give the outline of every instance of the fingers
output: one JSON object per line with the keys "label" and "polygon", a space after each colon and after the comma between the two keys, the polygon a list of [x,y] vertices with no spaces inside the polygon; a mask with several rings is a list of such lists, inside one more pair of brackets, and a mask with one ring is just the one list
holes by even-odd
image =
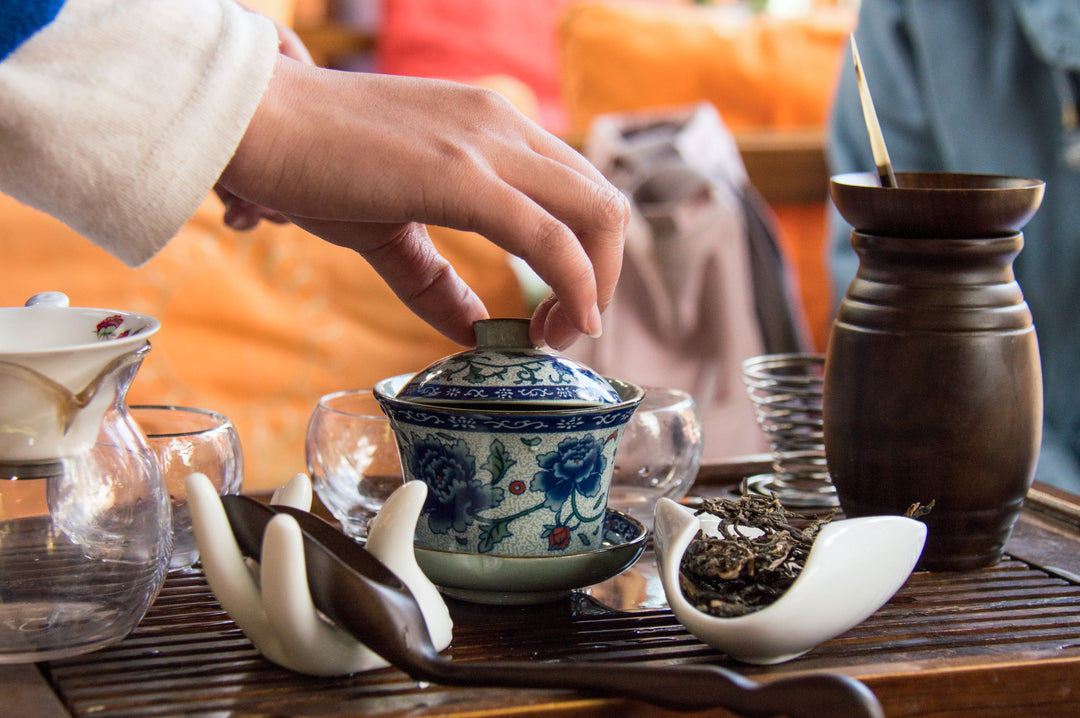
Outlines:
{"label": "fingers", "polygon": [[245,231],[253,229],[264,219],[276,224],[283,224],[288,223],[287,218],[275,212],[241,200],[227,203],[223,217],[224,224],[234,230]]}
{"label": "fingers", "polygon": [[602,331],[600,313],[610,302],[621,268],[625,230],[629,217],[629,208],[626,198],[606,182],[602,184],[550,159],[541,159],[542,171],[529,178],[515,166],[492,169],[509,176],[508,180],[498,177],[483,176],[467,185],[471,200],[479,206],[498,210],[470,217],[470,228],[525,260],[552,289],[559,302],[550,317],[551,326],[542,331],[547,343],[555,347],[568,345],[579,333],[597,337]]}
{"label": "fingers", "polygon": [[445,336],[463,346],[475,345],[473,322],[489,317],[482,302],[434,247],[424,226],[419,224],[400,225],[293,218],[295,223],[329,242],[358,251],[402,301],[416,314]]}
{"label": "fingers", "polygon": [[275,20],[273,21],[276,28],[279,40],[279,51],[286,56],[305,64],[311,65],[315,64],[313,59],[304,43],[292,28],[282,23]]}
{"label": "fingers", "polygon": [[[605,179],[600,171],[574,149],[519,114],[502,98],[481,98],[491,104],[473,108],[477,117],[494,119],[480,121],[484,142],[493,145],[485,152],[450,152],[444,160],[445,176],[466,176],[447,201],[449,216],[441,223],[454,221],[453,208],[469,208],[467,229],[475,231],[525,260],[552,289],[560,301],[551,316],[551,333],[547,340],[566,345],[580,333],[597,336],[601,333],[600,313],[609,304],[621,270],[623,247],[631,210],[627,198]],[[510,111],[510,122],[499,111]]]}
{"label": "fingers", "polygon": [[[621,271],[625,234],[630,215],[629,203],[626,197],[603,179],[598,182],[567,167],[564,177],[554,168],[537,176],[553,178],[547,182],[531,181],[524,177],[511,177],[511,184],[522,189],[548,216],[535,220],[535,232],[530,235],[527,226],[520,229],[512,250],[524,259],[552,288],[559,300],[558,309],[552,316],[554,334],[548,337],[549,343],[560,335],[563,341],[574,338],[556,328],[568,322],[580,332],[596,337],[602,329],[598,315],[609,305]],[[547,220],[563,225],[568,233],[544,225]]]}
{"label": "fingers", "polygon": [[[248,202],[275,209],[327,240],[359,251],[410,307],[452,340],[469,346],[473,341],[471,321],[487,316],[480,302],[432,247],[418,224],[402,234],[401,228],[412,222],[476,232],[528,262],[559,298],[534,320],[537,330],[551,346],[566,345],[580,333],[596,336],[601,330],[600,313],[609,303],[620,272],[625,231],[629,218],[629,203],[584,157],[524,117],[495,93],[452,83],[360,73],[330,73],[281,57],[270,86],[221,182]],[[237,223],[246,216],[237,208]]]}
{"label": "fingers", "polygon": [[530,339],[538,346],[545,344],[557,350],[564,350],[573,344],[581,335],[562,309],[556,296],[551,294],[541,302],[534,312],[530,326]]}
{"label": "fingers", "polygon": [[223,219],[223,223],[232,229],[242,231],[253,229],[264,219],[277,224],[285,224],[289,221],[284,215],[269,209],[239,198],[219,184],[213,188],[225,208]]}

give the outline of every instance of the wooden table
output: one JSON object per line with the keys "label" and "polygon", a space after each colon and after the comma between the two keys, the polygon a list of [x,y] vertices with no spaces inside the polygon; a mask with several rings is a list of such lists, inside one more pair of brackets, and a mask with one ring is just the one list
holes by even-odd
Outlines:
{"label": "wooden table", "polygon": [[[916,573],[890,602],[864,623],[793,661],[773,667],[743,666],[699,642],[676,622],[665,604],[651,552],[622,575],[565,600],[541,606],[511,607],[479,606],[448,600],[456,627],[448,656],[461,661],[489,658],[582,661],[613,661],[667,663],[716,663],[762,681],[803,672],[830,671],[857,677],[873,689],[889,716],[1080,716],[1080,499],[1036,485],[1008,546],[1008,557],[995,567],[964,573]],[[394,668],[327,680],[290,673],[264,660],[218,605],[201,574],[173,573],[139,627],[123,641],[93,654],[36,665],[0,666],[0,715],[81,716],[100,718],[190,715],[421,716],[677,716],[645,704],[566,692],[458,688],[418,684]],[[695,491],[706,495],[722,489],[751,466],[730,465],[704,468]]]}

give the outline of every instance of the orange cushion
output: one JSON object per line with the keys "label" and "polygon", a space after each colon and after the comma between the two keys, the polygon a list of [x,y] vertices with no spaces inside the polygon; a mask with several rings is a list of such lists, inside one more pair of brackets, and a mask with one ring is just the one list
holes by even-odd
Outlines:
{"label": "orange cushion", "polygon": [[702,100],[713,101],[730,129],[822,126],[837,78],[840,47],[854,26],[854,16],[846,12],[820,10],[798,19],[776,17],[766,14],[744,15],[724,9],[689,6],[659,8],[640,4],[583,3],[569,9],[560,26],[563,95],[572,131],[586,131],[593,117],[608,112],[689,104]]}
{"label": "orange cushion", "polygon": [[[28,296],[47,289],[67,292],[73,305],[125,309],[153,315],[163,324],[128,396],[129,403],[164,403],[200,406],[221,411],[233,419],[242,437],[246,466],[244,490],[274,488],[305,468],[304,441],[307,419],[319,395],[341,389],[371,386],[377,379],[417,369],[460,348],[410,313],[359,255],[316,239],[293,226],[264,225],[246,234],[223,228],[220,204],[210,197],[174,240],[144,267],[131,270],[57,221],[0,194],[0,256],[4,256],[0,285],[0,305],[21,305]],[[522,291],[503,251],[476,235],[432,228],[432,235],[441,252],[484,300],[492,316],[523,316]]]}

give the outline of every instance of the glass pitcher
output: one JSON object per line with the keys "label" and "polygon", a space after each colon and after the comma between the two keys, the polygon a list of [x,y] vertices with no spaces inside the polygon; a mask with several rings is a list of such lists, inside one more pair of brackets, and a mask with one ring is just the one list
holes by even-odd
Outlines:
{"label": "glass pitcher", "polygon": [[64,295],[50,293],[33,297],[24,308],[0,308],[0,663],[38,661],[89,652],[124,637],[140,620],[158,592],[166,574],[171,547],[168,494],[141,432],[126,410],[125,395],[149,347],[149,338],[159,327],[157,320],[133,313],[68,307]]}

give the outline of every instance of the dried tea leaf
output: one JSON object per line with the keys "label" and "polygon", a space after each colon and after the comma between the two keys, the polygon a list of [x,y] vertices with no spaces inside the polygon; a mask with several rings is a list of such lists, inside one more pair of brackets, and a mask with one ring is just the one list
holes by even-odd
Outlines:
{"label": "dried tea leaf", "polygon": [[[699,531],[686,550],[680,565],[680,585],[687,600],[700,610],[718,617],[732,617],[754,612],[774,602],[786,591],[799,575],[819,530],[835,516],[835,511],[813,519],[788,511],[774,498],[745,495],[735,499],[706,499],[698,514],[708,513],[718,518],[720,537],[707,536]],[[751,537],[746,528],[758,529],[761,535]]]}
{"label": "dried tea leaf", "polygon": [[906,512],[903,515],[908,518],[919,519],[931,513],[936,501],[931,499],[930,503],[924,506],[920,502],[916,502],[910,505]]}

